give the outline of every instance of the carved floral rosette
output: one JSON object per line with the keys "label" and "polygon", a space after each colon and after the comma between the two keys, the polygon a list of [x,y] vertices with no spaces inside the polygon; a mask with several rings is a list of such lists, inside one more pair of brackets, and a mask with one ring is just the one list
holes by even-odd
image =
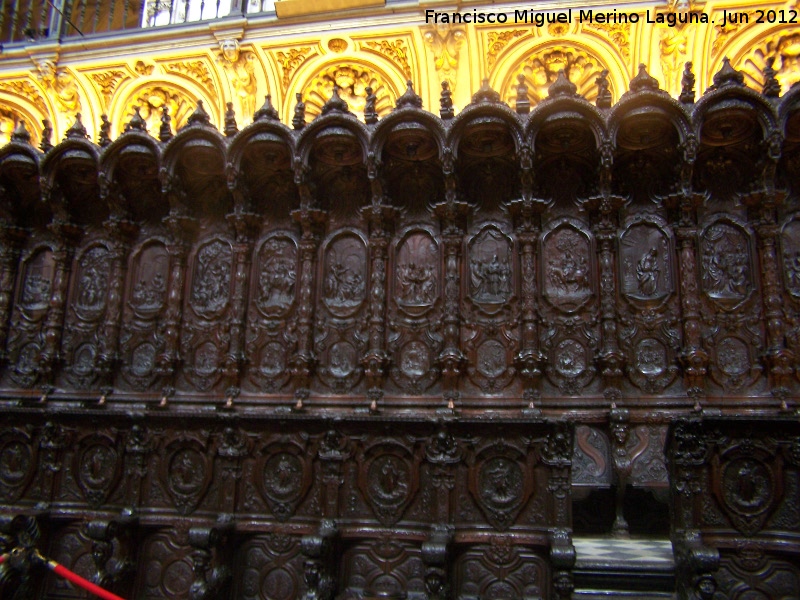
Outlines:
{"label": "carved floral rosette", "polygon": [[390,374],[393,381],[406,392],[418,394],[430,388],[438,378],[440,372],[435,360],[441,348],[442,340],[437,331],[437,324],[441,309],[441,295],[442,267],[439,244],[430,231],[412,227],[400,235],[392,246],[390,261],[390,271],[394,274],[390,279],[389,325],[390,331],[388,347],[392,355]]}
{"label": "carved floral rosette", "polygon": [[419,468],[421,457],[418,452],[413,454],[407,447],[393,441],[380,441],[371,445],[366,444],[357,456],[358,466],[358,484],[363,496],[379,521],[386,526],[392,525],[399,521],[417,491],[419,483]]}
{"label": "carved floral rosette", "polygon": [[721,507],[730,520],[734,527],[746,535],[754,535],[763,529],[765,523],[780,503],[783,496],[783,468],[782,461],[762,443],[740,439],[740,443],[733,445],[714,457],[712,472],[714,479],[714,489]]}
{"label": "carved floral rosette", "polygon": [[96,433],[84,437],[78,444],[73,461],[73,470],[77,483],[89,504],[96,508],[106,503],[109,496],[116,486],[122,473],[122,454],[118,449],[117,440],[108,435],[101,433]]}
{"label": "carved floral rosette", "polygon": [[293,334],[293,316],[296,300],[298,263],[298,253],[297,242],[293,235],[280,231],[271,233],[256,246],[252,268],[250,292],[250,312],[248,310],[247,347],[251,356],[248,372],[249,380],[261,391],[277,391],[289,380],[288,360],[296,341]]}
{"label": "carved floral rosette", "polygon": [[0,500],[4,502],[16,502],[25,492],[37,471],[37,448],[28,432],[18,428],[5,431],[0,437]]}
{"label": "carved floral rosette", "polygon": [[229,340],[229,333],[225,317],[229,309],[232,290],[232,263],[233,251],[230,241],[214,236],[205,240],[198,245],[191,261],[191,277],[187,301],[191,310],[184,319],[181,349],[185,361],[184,372],[187,379],[200,391],[208,390],[218,383],[221,377]]}
{"label": "carved floral rosette", "polygon": [[366,344],[365,321],[358,319],[366,302],[368,278],[367,246],[363,236],[356,231],[344,230],[335,233],[322,245],[318,294],[325,314],[320,314],[317,322],[315,347],[320,366],[317,371],[321,381],[338,393],[349,391],[361,380],[363,373],[361,359]]}
{"label": "carved floral rosette", "polygon": [[526,453],[504,442],[497,442],[480,450],[468,458],[469,472],[469,491],[491,525],[501,531],[511,527],[533,492],[534,486],[534,477],[533,473],[534,463],[533,452]]}
{"label": "carved floral rosette", "polygon": [[29,387],[34,384],[38,377],[39,365],[39,356],[43,349],[42,326],[49,307],[55,273],[55,261],[52,248],[46,245],[36,245],[22,256],[19,271],[14,313],[9,331],[8,348],[10,359],[14,366],[10,373],[10,378],[23,387]]}
{"label": "carved floral rosette", "polygon": [[546,229],[541,237],[541,282],[540,287],[547,302],[555,309],[566,314],[575,313],[588,304],[596,294],[596,276],[594,244],[592,235],[583,227],[577,223],[567,219],[553,221]]}
{"label": "carved floral rosette", "polygon": [[169,279],[169,254],[164,241],[158,238],[151,238],[133,250],[129,262],[125,313],[120,340],[122,359],[121,372],[126,382],[137,390],[144,390],[152,386],[156,379],[156,358],[164,349],[164,339],[158,332],[159,321],[166,308]]}
{"label": "carved floral rosette", "polygon": [[486,335],[483,331],[479,331],[473,338],[467,341],[468,354],[469,362],[467,372],[471,380],[485,392],[497,392],[511,383],[516,373],[513,361],[516,349],[516,340],[506,328],[502,326],[500,335],[494,336]]}
{"label": "carved floral rosette", "polygon": [[160,463],[160,473],[161,479],[175,506],[179,513],[183,515],[189,514],[195,510],[205,495],[211,480],[213,466],[207,451],[206,445],[195,439],[184,437],[171,441],[164,449]]}
{"label": "carved floral rosette", "polygon": [[714,337],[711,347],[712,363],[711,375],[714,380],[722,386],[728,389],[738,389],[750,384],[756,380],[762,372],[762,368],[758,363],[748,339],[740,335],[732,334],[721,334]]}
{"label": "carved floral rosette", "polygon": [[263,497],[270,509],[278,520],[283,522],[293,516],[298,506],[307,494],[312,482],[312,465],[309,454],[303,445],[291,442],[269,444],[263,448],[255,468],[259,488]]}

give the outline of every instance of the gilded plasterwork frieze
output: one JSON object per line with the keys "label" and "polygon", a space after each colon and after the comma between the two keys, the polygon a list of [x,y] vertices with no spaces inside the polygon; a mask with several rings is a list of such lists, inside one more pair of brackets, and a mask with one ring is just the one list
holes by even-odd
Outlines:
{"label": "gilded plasterwork frieze", "polygon": [[74,77],[70,71],[63,67],[57,67],[55,63],[49,60],[42,60],[37,65],[37,73],[39,81],[55,101],[58,111],[63,115],[71,117],[76,113],[81,112],[81,102],[77,84]]}
{"label": "gilded plasterwork frieze", "polygon": [[608,68],[595,56],[584,50],[571,45],[558,45],[543,48],[530,55],[507,72],[503,81],[502,92],[503,100],[513,106],[517,96],[517,76],[521,73],[528,88],[528,96],[532,105],[536,104],[548,97],[548,89],[557,79],[559,71],[563,70],[571,82],[577,86],[577,92],[591,102],[597,97],[596,79],[604,69]]}
{"label": "gilded plasterwork frieze", "polygon": [[141,116],[147,124],[147,130],[153,135],[158,135],[163,107],[168,107],[172,125],[176,130],[181,128],[196,106],[196,99],[190,97],[181,91],[165,84],[155,84],[138,90],[126,101],[122,121],[127,122],[133,114],[135,107],[139,107]]}
{"label": "gilded plasterwork frieze", "polygon": [[278,51],[270,53],[280,68],[281,76],[281,81],[283,93],[287,91],[294,75],[297,70],[306,60],[312,56],[312,48],[308,46],[304,47],[290,48],[285,51]]}
{"label": "gilded plasterwork frieze", "polygon": [[186,60],[180,61],[170,62],[163,64],[164,71],[168,73],[181,75],[188,78],[194,82],[201,84],[204,90],[208,92],[213,99],[217,99],[218,95],[211,70],[205,60]]}
{"label": "gilded plasterwork frieze", "polygon": [[410,57],[411,53],[404,40],[400,39],[390,41],[385,39],[380,41],[365,41],[360,44],[360,48],[366,50],[371,51],[393,62],[408,80],[412,78],[412,72],[410,62]]}
{"label": "gilded plasterwork frieze", "polygon": [[44,99],[39,89],[26,79],[16,80],[0,82],[0,91],[12,94],[21,97],[29,102],[44,115],[48,115],[48,110]]}
{"label": "gilded plasterwork frieze", "polygon": [[447,82],[451,91],[456,92],[456,77],[459,65],[459,60],[462,46],[467,38],[465,29],[447,24],[438,24],[423,29],[422,33],[424,41],[433,54],[435,70],[441,83]]}
{"label": "gilded plasterwork frieze", "polygon": [[104,110],[108,110],[115,91],[118,86],[124,79],[128,78],[128,74],[125,71],[116,69],[110,69],[91,73],[88,76],[95,86],[102,100]]}
{"label": "gilded plasterwork frieze", "polygon": [[603,37],[608,38],[620,52],[625,59],[630,59],[630,25],[619,23],[595,23],[584,23],[583,26],[588,30],[593,30],[601,33]]}
{"label": "gilded plasterwork frieze", "polygon": [[217,62],[227,75],[233,89],[234,94],[238,104],[237,108],[242,122],[245,123],[251,120],[256,108],[257,84],[255,73],[256,59],[254,52],[240,48],[238,41],[234,39],[227,39],[220,42],[220,51],[217,55]]}
{"label": "gilded plasterwork frieze", "polygon": [[312,118],[320,114],[323,106],[332,96],[334,85],[338,86],[340,97],[347,102],[349,110],[359,117],[363,117],[367,94],[366,87],[371,88],[376,97],[375,109],[380,116],[384,116],[393,108],[397,93],[383,76],[359,64],[353,63],[339,63],[330,66],[318,73],[303,87],[305,100],[307,117]]}
{"label": "gilded plasterwork frieze", "polygon": [[783,90],[787,90],[796,83],[800,82],[800,33],[784,31],[770,36],[758,43],[750,46],[751,50],[744,56],[737,66],[744,74],[746,85],[760,90],[764,84],[764,71],[767,59],[771,57],[775,59],[771,67],[775,70],[775,75]]}
{"label": "gilded plasterwork frieze", "polygon": [[518,29],[513,30],[499,31],[492,31],[487,34],[487,64],[488,70],[491,74],[499,56],[512,40],[526,35],[529,31]]}

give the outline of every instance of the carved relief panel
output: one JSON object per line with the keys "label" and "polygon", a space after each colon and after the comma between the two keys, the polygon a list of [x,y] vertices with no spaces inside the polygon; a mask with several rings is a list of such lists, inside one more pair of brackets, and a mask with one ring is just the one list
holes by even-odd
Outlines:
{"label": "carved relief panel", "polygon": [[393,245],[390,265],[393,275],[390,282],[389,307],[389,349],[392,355],[390,374],[394,383],[407,393],[417,394],[431,387],[438,380],[439,370],[434,361],[441,349],[442,339],[438,329],[438,323],[441,312],[441,261],[439,244],[430,230],[411,229],[402,234]]}
{"label": "carved relief panel", "polygon": [[179,539],[178,532],[170,531],[159,531],[145,539],[141,549],[141,555],[145,558],[138,562],[139,572],[137,576],[138,585],[137,596],[149,600],[187,597],[194,578],[192,568],[191,549],[185,541],[185,533],[181,536],[184,540]]}
{"label": "carved relief panel", "polygon": [[534,490],[534,465],[532,453],[522,453],[519,449],[502,442],[495,443],[479,451],[469,459],[469,486],[470,492],[490,524],[498,530],[503,531],[512,526]]}
{"label": "carved relief panel", "polygon": [[550,572],[547,559],[514,544],[512,538],[500,535],[494,535],[489,544],[472,546],[457,558],[455,566],[455,586],[456,598],[480,598],[490,600],[533,598],[547,598],[550,587]]}
{"label": "carved relief panel", "polygon": [[[84,578],[90,580],[96,572],[95,564],[92,558],[91,547],[91,542],[81,530],[80,525],[69,525],[57,533],[51,541],[47,556]],[[45,598],[73,598],[77,599],[85,597],[85,593],[78,589],[61,577],[47,577],[45,587]]]}
{"label": "carved relief panel", "polygon": [[64,371],[66,380],[74,387],[85,388],[95,383],[98,376],[101,328],[105,312],[110,281],[111,260],[109,248],[101,242],[90,244],[76,254],[62,344],[62,351],[65,363]]}
{"label": "carved relief panel", "polygon": [[220,383],[230,338],[227,316],[229,311],[232,282],[232,264],[233,250],[230,242],[223,238],[214,236],[201,241],[196,247],[190,263],[190,274],[186,299],[188,305],[184,313],[181,344],[181,352],[184,362],[183,375],[190,384],[199,391],[209,391]]}
{"label": "carved relief panel", "polygon": [[392,525],[401,519],[405,510],[411,502],[417,492],[419,485],[419,465],[422,459],[419,452],[412,452],[404,445],[388,441],[365,445],[357,457],[359,466],[358,477],[359,489],[378,520],[385,525]]}
{"label": "carved relief panel", "polygon": [[792,219],[783,226],[781,233],[781,245],[783,264],[783,277],[786,290],[794,300],[800,300],[800,220],[796,219]]}
{"label": "carved relief panel", "polygon": [[233,577],[235,587],[233,597],[245,600],[260,600],[265,597],[274,600],[292,600],[305,597],[306,587],[303,575],[304,560],[298,539],[292,536],[272,533],[258,536],[246,541],[239,550],[235,563],[239,570]]}
{"label": "carved relief panel", "polygon": [[0,437],[0,501],[7,503],[16,502],[24,494],[31,482],[37,470],[37,449],[29,433],[23,429],[18,428],[5,431]]}
{"label": "carved relief panel", "polygon": [[[705,333],[711,357],[711,375],[714,381],[725,389],[740,389],[755,382],[761,374],[761,367],[756,359],[763,346],[763,333],[758,323],[759,305],[759,296],[755,294],[756,280],[751,235],[741,224],[731,218],[709,222],[701,231],[699,243],[701,288],[707,303],[704,314],[707,325]],[[720,310],[727,313],[724,318],[720,315]]]}
{"label": "carved relief panel", "polygon": [[384,539],[355,544],[345,552],[343,581],[344,597],[383,598],[425,598],[424,566],[418,545],[392,539],[388,536]]}
{"label": "carved relief panel", "polygon": [[[155,494],[151,501],[157,505],[173,506],[182,516],[194,512],[208,491],[213,473],[213,464],[206,447],[200,440],[185,436],[181,436],[168,443],[161,452],[158,470],[159,481],[153,486],[151,494]],[[167,497],[162,492],[166,491]]]}
{"label": "carved relief panel", "polygon": [[72,473],[87,503],[94,508],[109,504],[110,496],[116,487],[122,474],[122,454],[118,448],[117,440],[112,436],[98,432],[81,439],[73,458]]}
{"label": "carved relief panel", "polygon": [[516,330],[517,308],[516,303],[518,271],[514,241],[497,224],[487,224],[469,238],[466,244],[463,279],[469,304],[464,310],[463,335],[468,358],[467,372],[471,380],[484,392],[496,392],[509,385],[515,375],[514,358],[518,345]]}
{"label": "carved relief panel", "polygon": [[43,324],[49,305],[54,282],[55,270],[55,262],[52,249],[46,246],[35,246],[22,256],[19,272],[16,296],[12,316],[7,345],[7,350],[10,366],[9,375],[13,382],[23,387],[29,387],[37,381],[40,361],[39,356],[43,349]]}
{"label": "carved relief panel", "polygon": [[753,264],[750,235],[742,226],[732,221],[720,221],[710,223],[701,234],[700,245],[702,290],[709,299],[722,309],[729,310],[737,306],[747,299],[754,289],[753,278]]}
{"label": "carved relief panel", "polygon": [[548,223],[544,228],[541,240],[540,290],[545,301],[542,305],[544,323],[540,335],[543,349],[548,357],[545,369],[548,379],[562,393],[576,395],[591,382],[595,375],[594,354],[600,340],[595,326],[590,324],[596,308],[595,303],[597,291],[596,260],[593,237],[582,222],[561,218]]}
{"label": "carved relief panel", "polygon": [[281,442],[268,445],[261,450],[261,456],[256,462],[256,474],[262,496],[268,507],[279,521],[286,521],[294,514],[299,504],[307,494],[312,482],[312,466],[305,447],[299,443]]}
{"label": "carved relief panel", "polygon": [[627,353],[626,371],[630,381],[640,389],[653,394],[662,391],[675,380],[679,371],[676,362],[676,356],[680,346],[676,299],[674,295],[676,282],[673,260],[675,253],[673,238],[661,219],[655,216],[642,217],[635,215],[628,218],[619,238],[618,266],[621,294],[628,304],[620,307],[621,311],[629,315],[620,331],[620,345]]}
{"label": "carved relief panel", "polygon": [[138,391],[143,391],[152,387],[158,379],[156,372],[156,357],[164,351],[164,339],[160,332],[161,322],[167,301],[167,292],[169,276],[169,255],[165,243],[160,239],[154,238],[144,242],[134,249],[130,257],[123,315],[122,333],[120,338],[121,372],[124,384]]}
{"label": "carved relief panel", "polygon": [[296,295],[298,256],[297,241],[289,233],[275,232],[256,245],[252,268],[247,330],[247,346],[251,361],[248,368],[248,380],[260,391],[276,391],[286,383],[289,377],[288,360],[294,353],[295,342],[293,317]]}
{"label": "carved relief panel", "polygon": [[335,392],[346,392],[356,386],[362,378],[363,372],[360,360],[366,346],[366,324],[363,315],[367,293],[368,269],[367,247],[362,234],[344,229],[330,236],[321,247],[320,271],[318,275],[318,315],[315,331],[315,349],[319,363],[318,374],[321,381]]}

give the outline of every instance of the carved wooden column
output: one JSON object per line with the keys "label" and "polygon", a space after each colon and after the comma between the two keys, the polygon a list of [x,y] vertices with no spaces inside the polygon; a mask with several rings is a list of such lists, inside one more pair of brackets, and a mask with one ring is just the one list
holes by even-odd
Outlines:
{"label": "carved wooden column", "polygon": [[539,319],[537,277],[537,248],[540,231],[540,215],[546,206],[547,202],[532,197],[532,158],[530,149],[526,146],[521,150],[520,173],[522,198],[511,202],[509,208],[512,215],[519,246],[521,275],[520,348],[515,360],[518,370],[526,381],[525,398],[532,404],[539,395],[539,384],[546,359],[539,346]]}
{"label": "carved wooden column", "polygon": [[368,350],[362,360],[369,390],[375,394],[382,386],[388,361],[386,350],[385,328],[386,314],[386,276],[388,255],[387,251],[393,223],[397,210],[393,207],[382,204],[375,204],[363,209],[362,213],[369,226],[369,251],[371,263],[371,273],[369,291],[369,330]]}
{"label": "carved wooden column", "polygon": [[103,224],[109,235],[109,280],[106,304],[107,308],[99,343],[99,357],[98,366],[100,373],[100,381],[108,385],[113,378],[115,367],[118,363],[118,344],[119,340],[122,314],[123,290],[127,265],[126,257],[129,249],[129,241],[135,232],[135,228],[132,223],[121,220],[112,219]]}
{"label": "carved wooden column", "polygon": [[295,394],[299,401],[307,396],[315,361],[313,350],[314,287],[317,250],[327,217],[326,211],[308,208],[302,208],[291,213],[295,220],[300,224],[302,233],[299,245],[300,263],[300,271],[298,279],[297,320],[296,324],[297,338],[297,349],[291,360],[291,369],[295,384]]}
{"label": "carved wooden column", "polygon": [[49,306],[44,322],[43,333],[44,343],[41,355],[39,368],[42,381],[49,383],[52,379],[60,353],[60,344],[66,310],[67,293],[72,261],[76,245],[83,232],[77,227],[69,223],[56,221],[49,226],[56,239],[53,250],[54,268],[54,273]]}
{"label": "carved wooden column", "polygon": [[687,393],[696,399],[704,393],[705,381],[709,360],[708,354],[702,347],[700,319],[700,303],[696,255],[697,245],[696,205],[702,201],[702,197],[692,192],[691,184],[698,143],[694,135],[690,135],[683,145],[683,161],[681,167],[681,193],[677,195],[677,201],[680,212],[679,220],[675,231],[679,246],[678,266],[681,303],[681,315],[683,326],[683,351],[680,357],[684,367],[685,383]]}
{"label": "carved wooden column", "polygon": [[322,479],[322,518],[327,519],[337,519],[339,512],[339,489],[344,481],[343,472],[343,464],[352,454],[346,437],[339,432],[333,429],[326,432],[321,439],[318,452],[321,465]]}
{"label": "carved wooden column", "polygon": [[304,565],[304,579],[307,587],[306,600],[331,600],[338,588],[337,577],[339,569],[337,549],[338,533],[335,521],[323,518],[316,533],[304,536],[301,541],[302,552],[306,558]]}
{"label": "carved wooden column", "polygon": [[434,213],[440,219],[444,251],[444,306],[443,331],[444,345],[438,359],[444,381],[443,391],[445,399],[450,403],[458,398],[458,380],[463,371],[466,359],[461,349],[460,323],[461,281],[460,275],[462,246],[469,206],[468,204],[457,200],[456,187],[456,178],[452,153],[448,148],[443,161],[446,196],[445,202],[437,204],[434,208]]}
{"label": "carved wooden column", "polygon": [[552,468],[546,489],[552,496],[554,520],[550,538],[551,545],[550,558],[554,570],[553,577],[553,585],[558,600],[567,600],[572,597],[574,586],[572,571],[576,558],[576,554],[571,535],[571,507],[572,503],[571,492],[571,473],[573,440],[574,430],[568,423],[559,423],[548,434],[541,448],[542,461]]}
{"label": "carved wooden column", "polygon": [[20,246],[25,236],[24,231],[3,222],[0,226],[0,361],[6,361],[6,343],[8,334],[9,322],[20,253]]}
{"label": "carved wooden column", "polygon": [[128,492],[127,497],[127,506],[134,510],[140,507],[143,481],[147,473],[147,456],[151,449],[151,445],[146,427],[137,423],[130,428],[125,449],[125,474]]}
{"label": "carved wooden column", "polygon": [[40,501],[48,507],[52,502],[58,473],[64,468],[62,451],[69,441],[66,433],[60,424],[49,421],[43,426],[39,443],[40,455],[40,467],[39,471],[41,480],[40,489]]}
{"label": "carved wooden column", "polygon": [[226,514],[233,514],[236,509],[236,504],[238,485],[242,472],[242,461],[249,451],[249,443],[246,435],[238,429],[233,427],[226,427],[220,437],[217,453],[217,464],[221,482],[217,504],[217,511]]}
{"label": "carved wooden column", "polygon": [[244,347],[244,337],[248,290],[248,285],[254,236],[256,235],[259,222],[258,216],[253,213],[237,212],[226,216],[236,231],[236,238],[233,248],[234,277],[230,316],[230,340],[224,368],[225,375],[228,379],[228,384],[238,390],[240,383],[241,370],[245,362]]}
{"label": "carved wooden column", "polygon": [[157,357],[157,373],[164,378],[170,378],[174,375],[178,361],[178,352],[180,337],[180,326],[182,318],[183,295],[188,251],[188,240],[194,225],[194,220],[184,216],[168,216],[165,220],[171,232],[171,239],[167,247],[169,258],[169,279],[167,289],[167,296],[162,329],[164,338],[164,352]]}

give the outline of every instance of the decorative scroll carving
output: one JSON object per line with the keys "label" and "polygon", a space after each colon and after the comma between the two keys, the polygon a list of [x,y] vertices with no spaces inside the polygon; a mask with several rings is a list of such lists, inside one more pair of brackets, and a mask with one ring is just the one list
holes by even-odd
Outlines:
{"label": "decorative scroll carving", "polygon": [[189,97],[180,91],[165,84],[148,86],[136,92],[134,96],[127,101],[124,115],[132,115],[135,107],[139,106],[139,114],[146,124],[146,130],[154,134],[159,131],[161,125],[162,111],[165,106],[175,129],[179,129],[185,125],[196,104],[196,100]]}
{"label": "decorative scroll carving", "polygon": [[441,24],[423,29],[422,35],[425,42],[433,53],[434,64],[440,83],[447,81],[450,90],[455,91],[456,87],[456,79],[458,68],[461,48],[467,37],[464,28],[445,24]]}
{"label": "decorative scroll carving", "polygon": [[412,71],[409,62],[409,55],[411,54],[404,39],[388,40],[384,40],[378,41],[368,41],[364,42],[362,47],[368,48],[389,59],[398,66],[406,79],[412,79]]}
{"label": "decorative scroll carving", "polygon": [[205,90],[209,92],[213,98],[217,98],[217,92],[212,72],[205,60],[187,60],[167,63],[162,66],[167,73],[172,73],[181,75],[201,84]]}
{"label": "decorative scroll carving", "polygon": [[285,93],[288,89],[290,84],[296,70],[310,57],[312,50],[310,47],[302,47],[298,48],[289,48],[286,52],[280,51],[273,53],[280,67],[282,77],[281,78],[282,88]]}

